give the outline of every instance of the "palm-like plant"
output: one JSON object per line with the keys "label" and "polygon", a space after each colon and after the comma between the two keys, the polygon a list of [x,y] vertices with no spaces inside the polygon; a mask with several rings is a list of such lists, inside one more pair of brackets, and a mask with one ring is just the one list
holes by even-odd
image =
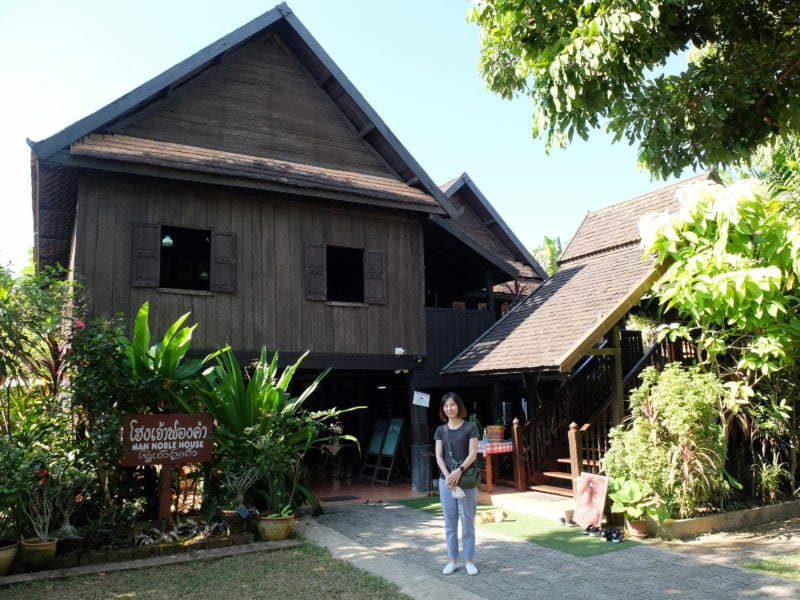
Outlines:
{"label": "palm-like plant", "polygon": [[304,353],[295,363],[278,372],[278,352],[268,361],[265,347],[262,352],[246,378],[233,352],[228,347],[216,354],[216,364],[205,372],[206,384],[204,406],[217,422],[215,437],[223,463],[238,472],[257,469],[258,479],[250,489],[250,495],[269,513],[284,513],[286,508],[296,509],[306,500],[316,515],[322,511],[306,480],[308,472],[302,461],[310,449],[321,443],[344,439],[359,443],[355,436],[341,435],[333,426],[336,418],[344,412],[361,407],[342,410],[332,408],[321,411],[307,411],[303,405],[329,371],[325,370],[295,398],[289,390],[293,377],[308,353]]}
{"label": "palm-like plant", "polygon": [[125,351],[131,366],[134,383],[137,389],[136,397],[150,402],[152,406],[140,406],[138,412],[145,412],[145,408],[154,411],[161,409],[169,411],[179,409],[193,412],[196,408],[191,397],[204,364],[210,357],[203,359],[191,359],[186,356],[190,348],[192,334],[197,325],[182,327],[190,313],[183,314],[169,327],[161,340],[151,346],[151,336],[148,323],[149,311],[149,303],[145,302],[138,311],[130,343],[126,344]]}

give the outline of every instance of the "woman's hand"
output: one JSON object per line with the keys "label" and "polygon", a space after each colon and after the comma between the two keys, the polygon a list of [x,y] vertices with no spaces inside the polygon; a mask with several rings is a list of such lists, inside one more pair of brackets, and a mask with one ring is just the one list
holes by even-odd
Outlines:
{"label": "woman's hand", "polygon": [[455,469],[450,472],[446,480],[447,487],[450,489],[454,489],[460,481],[462,473],[461,469]]}

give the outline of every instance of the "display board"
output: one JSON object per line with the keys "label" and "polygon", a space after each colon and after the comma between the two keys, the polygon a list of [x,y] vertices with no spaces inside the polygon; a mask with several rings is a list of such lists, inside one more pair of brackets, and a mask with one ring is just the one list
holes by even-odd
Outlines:
{"label": "display board", "polygon": [[360,473],[360,478],[383,483],[387,485],[392,473],[398,453],[402,454],[408,463],[408,458],[404,449],[401,435],[404,422],[404,418],[392,418],[391,420],[381,419],[377,421]]}
{"label": "display board", "polygon": [[606,503],[608,484],[607,476],[585,473],[581,473],[577,486],[573,519],[577,523],[583,527],[594,526],[598,527],[601,525]]}
{"label": "display board", "polygon": [[380,454],[384,445],[384,441],[388,424],[388,419],[382,418],[377,420],[368,448],[367,455],[371,454],[376,455]]}

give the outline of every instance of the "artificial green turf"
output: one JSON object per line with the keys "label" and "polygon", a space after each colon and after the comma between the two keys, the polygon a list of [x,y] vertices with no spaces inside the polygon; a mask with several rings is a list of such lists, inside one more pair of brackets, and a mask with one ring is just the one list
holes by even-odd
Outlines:
{"label": "artificial green turf", "polygon": [[[551,549],[568,553],[581,558],[621,550],[638,544],[630,539],[620,543],[608,542],[600,538],[584,535],[582,527],[565,527],[556,522],[547,519],[506,509],[507,517],[501,522],[477,523],[478,527],[537,544]],[[401,500],[397,501],[404,506],[425,511],[438,516],[442,514],[441,505],[437,497],[425,497]],[[486,505],[478,505],[478,512],[496,512],[499,508]]]}

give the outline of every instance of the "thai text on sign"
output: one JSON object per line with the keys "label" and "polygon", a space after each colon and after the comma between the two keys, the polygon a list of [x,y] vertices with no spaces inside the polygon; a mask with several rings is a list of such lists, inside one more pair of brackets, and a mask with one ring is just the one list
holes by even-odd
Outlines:
{"label": "thai text on sign", "polygon": [[122,466],[168,464],[179,464],[210,461],[212,457],[212,443],[213,421],[210,415],[202,413],[190,414],[180,413],[127,415],[123,415],[123,444],[124,452]]}

